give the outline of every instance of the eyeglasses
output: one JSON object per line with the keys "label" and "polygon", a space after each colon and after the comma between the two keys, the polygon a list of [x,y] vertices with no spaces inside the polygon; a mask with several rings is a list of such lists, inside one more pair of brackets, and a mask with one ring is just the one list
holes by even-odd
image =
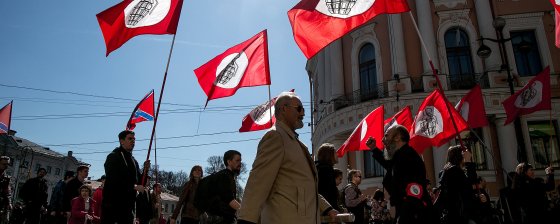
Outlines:
{"label": "eyeglasses", "polygon": [[303,106],[301,105],[295,106],[286,104],[285,106],[287,106],[292,107],[296,109],[298,113],[300,113],[305,110]]}

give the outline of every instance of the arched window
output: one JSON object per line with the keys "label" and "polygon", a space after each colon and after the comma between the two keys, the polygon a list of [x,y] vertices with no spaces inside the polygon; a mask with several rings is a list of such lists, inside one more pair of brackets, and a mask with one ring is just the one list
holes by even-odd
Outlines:
{"label": "arched window", "polygon": [[376,64],[375,51],[374,47],[370,42],[362,46],[359,52],[359,63],[360,85],[360,97],[361,101],[369,100],[378,97],[377,89],[378,89]]}
{"label": "arched window", "polygon": [[472,59],[470,42],[466,32],[459,28],[455,27],[450,29],[446,32],[444,37],[446,50],[449,74],[449,77],[452,89],[471,89],[476,83]]}
{"label": "arched window", "polygon": [[518,74],[521,76],[530,76],[538,74],[543,69],[542,66],[541,58],[534,30],[528,30],[526,31],[515,31],[510,33],[512,38],[511,41],[514,52],[515,60]]}

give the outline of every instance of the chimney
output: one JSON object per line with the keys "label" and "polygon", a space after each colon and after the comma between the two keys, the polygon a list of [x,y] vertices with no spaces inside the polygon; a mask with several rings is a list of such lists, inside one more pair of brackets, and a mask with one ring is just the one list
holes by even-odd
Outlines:
{"label": "chimney", "polygon": [[13,130],[9,129],[11,130],[8,130],[8,135],[11,136],[15,136],[17,132],[18,131]]}
{"label": "chimney", "polygon": [[68,157],[72,157],[73,153],[73,151],[68,151],[67,155]]}

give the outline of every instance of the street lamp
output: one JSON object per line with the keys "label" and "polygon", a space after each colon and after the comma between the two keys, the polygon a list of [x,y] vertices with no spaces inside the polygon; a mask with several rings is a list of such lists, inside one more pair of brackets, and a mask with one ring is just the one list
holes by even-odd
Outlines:
{"label": "street lamp", "polygon": [[[497,39],[485,38],[481,36],[480,40],[482,41],[481,45],[477,51],[478,56],[484,59],[489,57],[492,51],[489,47],[484,44],[484,40],[488,40],[499,44],[501,53],[502,63],[501,70],[505,69],[507,74],[507,80],[509,87],[510,95],[514,95],[514,89],[513,78],[510,67],[508,56],[506,51],[505,42],[511,41],[512,37],[505,39],[503,37],[503,28],[505,27],[506,23],[505,19],[501,17],[496,17],[492,24],[498,34]],[[518,162],[527,162],[524,137],[522,132],[520,119],[517,117],[514,122],[514,126],[516,134],[518,148],[517,155]],[[532,47],[526,42],[519,46],[519,47],[522,52],[525,52]]]}

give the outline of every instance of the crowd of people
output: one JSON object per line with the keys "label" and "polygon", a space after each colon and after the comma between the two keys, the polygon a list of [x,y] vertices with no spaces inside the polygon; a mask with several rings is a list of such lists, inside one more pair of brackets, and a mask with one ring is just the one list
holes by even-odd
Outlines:
{"label": "crowd of people", "polygon": [[545,192],[555,190],[553,167],[545,168],[546,179],[536,177],[534,167],[527,163],[520,163],[515,170],[508,175],[508,186],[500,191],[500,198],[495,204],[491,202],[484,178],[478,176],[469,150],[461,146],[452,146],[447,151],[447,161],[439,173],[439,183],[433,187],[428,180],[423,159],[408,143],[410,137],[406,128],[398,125],[389,128],[381,140],[384,146],[383,150],[377,148],[376,139],[369,137],[366,143],[373,157],[386,171],[382,182],[383,188],[378,189],[371,195],[364,194],[360,188],[363,178],[361,170],[351,169],[347,171],[347,186],[341,186],[344,172],[333,167],[338,162],[334,144],[324,143],[318,148],[315,160],[310,155],[307,148],[299,139],[296,130],[303,127],[304,108],[298,96],[291,92],[285,92],[278,96],[274,106],[276,121],[259,142],[256,156],[245,187],[243,201],[238,193],[236,180],[241,170],[241,152],[234,150],[227,150],[223,156],[224,169],[204,177],[202,167],[198,165],[192,167],[188,181],[184,184],[178,201],[169,220],[163,219],[161,198],[162,186],[158,183],[154,184],[151,190],[142,183],[149,182],[144,174],[150,166],[150,160],[143,163],[143,170],[132,154],[135,143],[135,133],[127,130],[118,134],[119,146],[108,155],[104,165],[106,174],[99,179],[102,183],[93,195],[92,188],[85,182],[89,173],[89,166],[79,166],[75,171],[68,171],[52,190],[49,204],[45,169],[38,169],[36,177],[27,180],[20,190],[19,195],[24,204],[20,221],[16,219],[9,220],[9,211],[15,210],[9,185],[10,178],[5,174],[10,158],[5,156],[0,157],[0,223],[107,224],[159,224],[167,222],[175,224],[180,217],[180,224],[231,224],[264,223],[268,224],[305,223],[326,223],[343,221],[343,217],[350,217],[347,221],[358,224],[419,223],[450,224],[475,224],[508,223],[513,224],[546,223],[558,219],[560,206],[558,200],[551,202]]}

